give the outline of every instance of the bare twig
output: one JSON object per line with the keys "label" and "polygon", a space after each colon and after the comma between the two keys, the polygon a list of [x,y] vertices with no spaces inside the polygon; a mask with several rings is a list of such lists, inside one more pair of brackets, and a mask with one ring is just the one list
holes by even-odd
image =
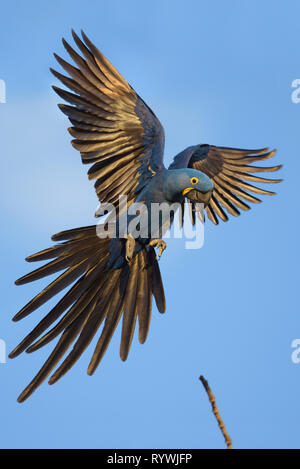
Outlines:
{"label": "bare twig", "polygon": [[217,406],[215,397],[212,392],[206,379],[201,375],[199,379],[202,383],[207,393],[210,402],[212,407],[212,410],[217,420],[220,429],[224,437],[227,447],[227,449],[232,449],[232,441],[225,427],[225,425],[221,417]]}

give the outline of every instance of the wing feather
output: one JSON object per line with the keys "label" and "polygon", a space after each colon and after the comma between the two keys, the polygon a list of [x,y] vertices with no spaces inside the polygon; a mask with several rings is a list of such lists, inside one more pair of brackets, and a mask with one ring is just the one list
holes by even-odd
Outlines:
{"label": "wing feather", "polygon": [[209,218],[214,224],[218,224],[220,219],[226,222],[229,218],[227,213],[234,216],[240,216],[239,208],[247,212],[251,207],[243,201],[245,201],[257,204],[262,201],[250,193],[265,195],[275,195],[275,192],[266,190],[249,183],[245,181],[270,184],[282,182],[282,179],[272,179],[265,177],[259,177],[250,173],[261,173],[274,172],[280,170],[283,165],[268,166],[257,166],[250,164],[267,160],[275,156],[276,150],[269,151],[268,147],[259,149],[238,149],[226,147],[219,147],[205,144],[190,147],[185,151],[176,156],[170,166],[171,169],[186,167],[194,168],[204,173],[210,177],[214,183],[214,187],[211,199],[206,209]]}
{"label": "wing feather", "polygon": [[[88,172],[89,180],[95,180],[96,192],[100,202],[111,202],[118,208],[118,199],[120,195],[127,195],[129,205],[134,201],[146,182],[150,180],[153,175],[163,167],[164,131],[159,121],[152,111],[82,31],[82,39],[73,31],[73,39],[79,50],[80,54],[63,39],[63,44],[74,64],[73,66],[55,53],[55,58],[69,76],[64,75],[53,70],[52,72],[70,91],[54,86],[55,92],[68,103],[58,105],[63,113],[67,115],[72,124],[69,132],[74,138],[71,143],[76,150],[80,151],[83,163],[93,165]],[[123,176],[122,183],[114,186],[114,195],[108,198],[106,189]]]}

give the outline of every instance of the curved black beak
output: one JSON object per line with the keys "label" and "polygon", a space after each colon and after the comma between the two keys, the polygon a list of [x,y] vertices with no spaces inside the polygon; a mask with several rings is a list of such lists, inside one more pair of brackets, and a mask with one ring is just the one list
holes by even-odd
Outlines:
{"label": "curved black beak", "polygon": [[204,193],[196,189],[192,189],[184,195],[190,200],[195,203],[203,203],[204,205],[204,207],[206,207],[210,200],[212,193],[212,191],[208,191]]}

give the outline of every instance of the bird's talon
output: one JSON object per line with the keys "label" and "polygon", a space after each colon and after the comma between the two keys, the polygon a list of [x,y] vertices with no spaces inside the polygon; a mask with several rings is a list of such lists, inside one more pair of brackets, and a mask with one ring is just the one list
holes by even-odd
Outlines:
{"label": "bird's talon", "polygon": [[156,256],[156,259],[159,261],[163,253],[167,246],[166,242],[164,240],[160,239],[152,239],[154,240],[150,241],[149,246],[151,246],[159,248],[158,256],[158,260]]}

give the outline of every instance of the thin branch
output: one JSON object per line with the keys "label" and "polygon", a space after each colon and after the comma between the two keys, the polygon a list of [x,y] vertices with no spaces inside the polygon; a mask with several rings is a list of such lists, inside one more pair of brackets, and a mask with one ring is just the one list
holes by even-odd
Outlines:
{"label": "thin branch", "polygon": [[199,379],[202,383],[207,393],[210,402],[212,407],[212,410],[217,420],[220,429],[224,437],[227,447],[227,449],[232,449],[232,441],[225,427],[225,425],[220,415],[219,410],[216,404],[216,400],[215,397],[212,392],[206,379],[201,375]]}

